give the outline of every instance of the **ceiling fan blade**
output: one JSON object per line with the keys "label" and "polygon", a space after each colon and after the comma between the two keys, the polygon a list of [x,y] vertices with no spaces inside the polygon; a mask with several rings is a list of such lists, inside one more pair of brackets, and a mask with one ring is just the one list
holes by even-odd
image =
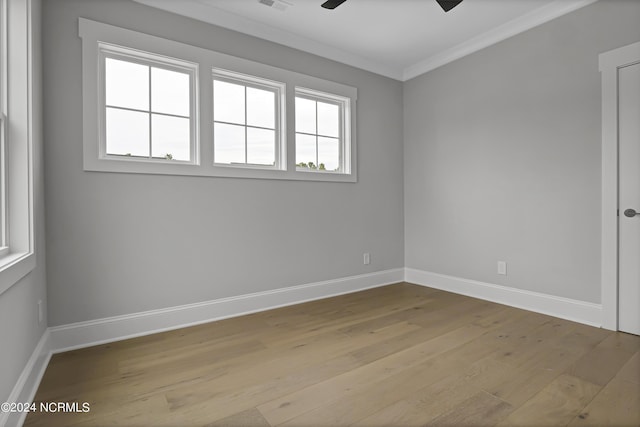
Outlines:
{"label": "ceiling fan blade", "polygon": [[442,8],[445,12],[447,12],[452,9],[460,3],[463,1],[461,0],[436,0],[437,2]]}
{"label": "ceiling fan blade", "polygon": [[329,0],[327,1],[321,5],[323,8],[330,9],[334,9],[346,1],[347,0]]}

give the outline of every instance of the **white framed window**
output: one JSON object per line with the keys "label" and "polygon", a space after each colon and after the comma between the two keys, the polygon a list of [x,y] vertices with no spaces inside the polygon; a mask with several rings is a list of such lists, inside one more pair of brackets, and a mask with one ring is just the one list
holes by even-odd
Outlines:
{"label": "white framed window", "polygon": [[[7,151],[6,144],[6,126],[7,120],[5,111],[0,112],[0,258],[9,254],[7,218],[7,171],[6,156]],[[0,79],[5,80],[4,75],[0,75]],[[4,96],[4,91],[1,91],[0,96]]]}
{"label": "white framed window", "polygon": [[[79,34],[82,40],[83,92],[83,165],[85,171],[205,176],[240,178],[349,182],[357,182],[355,128],[357,88],[182,43],[86,19],[79,17]],[[316,169],[314,173],[296,166],[296,97],[314,101],[319,113],[320,126],[308,135],[314,137],[316,154],[304,163],[323,164],[324,170]],[[322,115],[324,107],[338,111],[338,133],[328,131]],[[163,92],[168,85],[153,86],[163,77],[171,81],[171,94],[164,97],[173,101],[162,104]],[[186,125],[189,120],[189,147],[187,156]],[[190,99],[186,102],[187,75],[189,80]]]}
{"label": "white framed window", "polygon": [[350,98],[329,94],[309,89],[297,87],[295,93],[295,103],[296,167],[298,171],[330,173],[350,173],[350,160]]}
{"label": "white framed window", "polygon": [[7,103],[6,95],[7,91],[7,48],[6,44],[7,38],[6,5],[5,0],[0,0],[0,257],[6,256],[9,252],[7,237],[7,195],[6,186],[7,182],[6,143]]}
{"label": "white framed window", "polygon": [[2,247],[0,251],[0,294],[7,290],[35,267],[33,208],[33,166],[32,153],[33,139],[38,133],[34,119],[33,109],[34,101],[38,95],[34,93],[33,46],[34,40],[31,19],[31,0],[0,0],[0,89],[1,131],[0,159],[1,231]]}
{"label": "white framed window", "polygon": [[215,165],[220,166],[249,167],[281,170],[286,168],[285,151],[285,139],[283,134],[285,113],[283,99],[286,87],[284,83],[277,82],[226,70],[213,69],[213,160]]}
{"label": "white framed window", "polygon": [[196,89],[198,64],[99,42],[101,114],[100,121],[100,158],[124,160],[162,162],[183,162],[195,165],[198,161]]}

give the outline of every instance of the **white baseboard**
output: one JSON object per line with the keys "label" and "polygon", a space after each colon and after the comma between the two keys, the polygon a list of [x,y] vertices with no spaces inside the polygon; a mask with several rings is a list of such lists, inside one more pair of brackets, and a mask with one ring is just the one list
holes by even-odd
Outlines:
{"label": "white baseboard", "polygon": [[411,283],[473,297],[540,313],[597,327],[602,327],[602,306],[598,304],[545,294],[487,283],[445,275],[409,268],[405,268],[405,281]]}
{"label": "white baseboard", "polygon": [[[32,402],[41,380],[51,357],[50,338],[49,330],[45,330],[23,370],[6,402]],[[27,412],[20,412],[10,413],[0,412],[0,426],[22,426],[27,415]]]}
{"label": "white baseboard", "polygon": [[[262,292],[162,309],[48,328],[41,337],[6,402],[32,402],[52,354],[114,341],[166,331],[271,309],[336,296],[404,281],[404,268],[389,270]],[[27,413],[8,413],[0,412],[0,427],[23,426]]]}
{"label": "white baseboard", "polygon": [[[61,352],[194,325],[252,313],[382,286],[403,281],[524,309],[594,326],[602,326],[602,306],[597,304],[507,287],[408,268],[399,268],[367,274],[215,300],[53,327],[47,329],[34,350],[7,401],[12,402],[32,402],[52,354]],[[0,426],[22,426],[27,413],[0,413]]]}
{"label": "white baseboard", "polygon": [[56,353],[180,328],[300,303],[363,290],[399,282],[404,279],[404,268],[389,270],[262,292],[179,306],[71,324],[54,327],[50,327],[52,352]]}

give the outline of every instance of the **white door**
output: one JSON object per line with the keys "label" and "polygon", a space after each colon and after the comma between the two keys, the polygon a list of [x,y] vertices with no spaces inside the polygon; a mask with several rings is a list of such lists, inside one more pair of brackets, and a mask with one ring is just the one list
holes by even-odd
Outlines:
{"label": "white door", "polygon": [[618,329],[625,332],[640,335],[640,63],[618,69],[619,121],[619,256]]}

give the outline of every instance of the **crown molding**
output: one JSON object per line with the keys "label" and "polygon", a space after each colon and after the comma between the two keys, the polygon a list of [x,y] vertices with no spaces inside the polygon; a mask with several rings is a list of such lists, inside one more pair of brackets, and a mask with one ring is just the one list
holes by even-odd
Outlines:
{"label": "crown molding", "polygon": [[599,0],[559,0],[510,21],[482,34],[407,67],[403,69],[386,64],[289,32],[217,8],[203,0],[184,0],[180,2],[153,0],[133,0],[139,3],[188,17],[279,44],[296,49],[400,81],[406,81],[518,34],[591,4]]}
{"label": "crown molding", "polygon": [[134,0],[135,2],[181,15],[279,44],[309,53],[397,80],[402,80],[402,69],[369,59],[311,39],[228,12],[209,4],[202,0],[184,0],[179,2],[171,1],[145,0]]}
{"label": "crown molding", "polygon": [[512,20],[489,31],[430,57],[404,69],[401,81],[406,81],[439,67],[523,32],[598,1],[599,0],[556,0],[555,2]]}

